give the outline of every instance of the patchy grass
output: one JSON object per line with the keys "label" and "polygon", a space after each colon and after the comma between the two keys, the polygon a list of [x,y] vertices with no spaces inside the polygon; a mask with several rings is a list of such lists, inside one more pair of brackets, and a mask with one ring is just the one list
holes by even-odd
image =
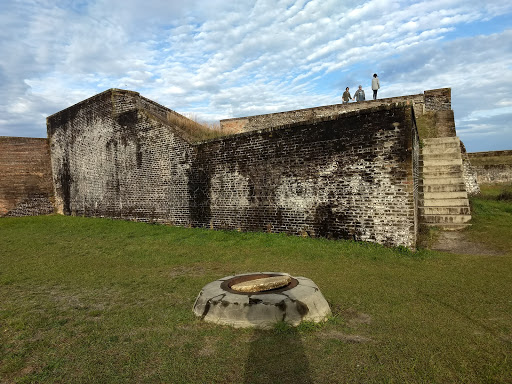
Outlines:
{"label": "patchy grass", "polygon": [[473,217],[472,221],[473,225],[469,230],[469,235],[473,240],[487,245],[503,252],[509,252],[512,248],[512,185],[481,185],[481,194],[471,198],[471,205]]}
{"label": "patchy grass", "polygon": [[472,165],[477,166],[491,165],[508,164],[508,165],[512,164],[512,155],[489,156],[481,156],[477,153],[470,153],[470,161]]}
{"label": "patchy grass", "polygon": [[[0,383],[72,383],[79,382],[259,383],[412,382],[512,382],[512,322],[512,253],[497,257],[443,254],[425,250],[415,253],[364,243],[310,239],[263,233],[244,233],[177,228],[139,223],[77,217],[0,218]],[[206,283],[226,275],[263,270],[283,271],[314,279],[333,309],[333,316],[324,324],[305,323],[295,329],[280,323],[271,331],[243,330],[203,323],[194,316],[191,309],[196,296]],[[475,222],[471,230],[474,236],[493,237],[505,247],[512,237],[509,230],[501,228],[511,213],[510,203],[474,198]]]}
{"label": "patchy grass", "polygon": [[167,118],[168,122],[184,132],[192,142],[198,142],[223,137],[236,132],[228,131],[230,130],[223,129],[217,124],[210,124],[201,122],[192,115],[190,118],[177,114],[168,113]]}

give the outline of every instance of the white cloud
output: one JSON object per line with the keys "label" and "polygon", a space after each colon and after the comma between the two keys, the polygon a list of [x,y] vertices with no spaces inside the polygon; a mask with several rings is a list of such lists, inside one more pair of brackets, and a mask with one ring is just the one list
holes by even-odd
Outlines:
{"label": "white cloud", "polygon": [[[368,81],[374,70],[381,76],[383,97],[419,92],[431,88],[452,86],[456,117],[460,123],[472,116],[478,120],[485,118],[479,110],[502,110],[510,87],[511,31],[502,31],[492,34],[478,28],[459,37],[459,28],[498,16],[510,15],[512,8],[508,1],[494,0],[481,4],[458,0],[374,0],[350,2],[335,0],[263,0],[232,2],[225,0],[198,1],[148,0],[143,5],[137,0],[95,0],[73,3],[42,0],[35,2],[24,0],[0,4],[0,50],[9,54],[0,56],[0,134],[45,136],[44,116],[111,87],[132,89],[180,112],[200,114],[206,119],[270,112],[339,102],[340,89]],[[498,96],[488,96],[488,89],[495,89]]]}

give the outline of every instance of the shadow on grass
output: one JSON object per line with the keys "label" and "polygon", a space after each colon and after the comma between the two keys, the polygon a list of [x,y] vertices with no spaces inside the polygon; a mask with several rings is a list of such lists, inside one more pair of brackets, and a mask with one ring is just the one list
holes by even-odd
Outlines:
{"label": "shadow on grass", "polygon": [[299,333],[295,328],[290,328],[283,332],[268,331],[256,330],[251,341],[249,355],[244,376],[244,384],[273,383],[302,383],[309,384],[314,382],[311,378],[309,365]]}

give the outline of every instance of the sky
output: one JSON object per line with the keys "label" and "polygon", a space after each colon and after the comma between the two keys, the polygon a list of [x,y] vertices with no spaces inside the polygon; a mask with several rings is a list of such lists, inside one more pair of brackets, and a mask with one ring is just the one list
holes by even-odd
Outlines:
{"label": "sky", "polygon": [[80,101],[111,88],[132,90],[184,115],[206,122],[214,122],[223,119],[341,103],[341,95],[347,85],[354,92],[362,84],[368,100],[371,96],[371,76],[376,72],[380,79],[379,98],[421,93],[425,90],[450,87],[457,132],[469,152],[512,149],[512,2],[508,0],[430,0],[418,1],[394,0],[108,0],[0,0],[0,136],[46,137],[46,117]]}

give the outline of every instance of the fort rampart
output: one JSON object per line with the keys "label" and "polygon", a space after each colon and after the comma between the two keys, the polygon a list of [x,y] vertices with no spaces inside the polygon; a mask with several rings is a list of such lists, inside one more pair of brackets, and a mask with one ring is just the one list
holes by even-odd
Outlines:
{"label": "fort rampart", "polygon": [[472,165],[476,171],[478,183],[485,184],[503,184],[512,183],[512,150],[506,150],[502,151],[494,151],[482,152],[468,153],[468,155]]}
{"label": "fort rampart", "polygon": [[246,230],[261,230],[379,242],[383,244],[412,246],[415,242],[415,214],[413,162],[413,136],[417,135],[411,106],[385,106],[352,112],[345,115],[302,122],[250,132],[198,145],[192,168],[191,190],[198,192],[191,199],[196,202],[193,225]]}
{"label": "fort rampart", "polygon": [[[221,127],[233,131],[244,132],[261,129],[331,116],[344,113],[378,107],[382,105],[390,105],[396,103],[405,103],[413,106],[416,117],[422,116],[428,112],[436,112],[443,116],[445,121],[441,121],[438,117],[437,126],[442,125],[443,132],[442,136],[455,136],[455,126],[453,122],[453,113],[451,109],[451,90],[448,88],[440,88],[442,89],[428,90],[423,93],[411,95],[373,100],[364,102],[332,105],[315,107],[297,110],[281,112],[237,118],[220,120]],[[449,120],[451,114],[452,121]]]}
{"label": "fort rampart", "polygon": [[[195,124],[179,114],[132,91],[113,89],[100,93],[47,118],[48,140],[10,138],[0,142],[5,148],[19,140],[26,152],[1,158],[0,171],[7,175],[9,158],[30,159],[30,172],[36,172],[39,179],[23,179],[24,165],[16,166],[17,184],[38,187],[21,190],[9,189],[5,181],[0,192],[1,214],[38,214],[52,211],[50,201],[61,214],[116,218],[203,228],[279,232],[308,236],[320,236],[368,241],[389,245],[415,247],[418,230],[419,199],[424,191],[420,178],[420,146],[423,138],[456,136],[449,87],[419,94],[359,103],[332,105],[278,113],[223,120],[221,124],[225,131],[238,133],[206,141],[197,140],[187,124]],[[466,181],[472,178],[472,167],[464,167]],[[28,200],[35,203],[28,209]],[[51,168],[48,145],[51,153]]]}
{"label": "fort rampart", "polygon": [[57,209],[64,214],[82,215],[168,223],[177,225],[223,229],[256,230],[373,241],[391,245],[414,246],[416,232],[412,145],[416,133],[412,108],[407,103],[388,105],[266,128],[194,144],[168,117],[174,112],[132,92],[117,90],[110,90],[49,117],[48,126]]}

